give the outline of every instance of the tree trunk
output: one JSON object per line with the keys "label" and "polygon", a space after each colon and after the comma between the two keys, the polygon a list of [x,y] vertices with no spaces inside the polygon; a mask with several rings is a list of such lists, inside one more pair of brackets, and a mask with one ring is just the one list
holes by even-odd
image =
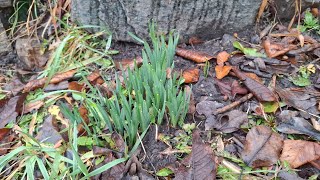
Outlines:
{"label": "tree trunk", "polygon": [[73,0],[72,5],[72,18],[81,25],[96,25],[107,28],[112,32],[115,39],[123,41],[133,41],[131,37],[126,33],[129,31],[145,39],[148,34],[148,24],[152,18],[157,23],[160,30],[165,33],[174,29],[180,31],[181,37],[184,39],[194,36],[207,39],[220,36],[225,33],[230,33],[239,31],[245,29],[254,25],[256,15],[262,0],[85,0]]}

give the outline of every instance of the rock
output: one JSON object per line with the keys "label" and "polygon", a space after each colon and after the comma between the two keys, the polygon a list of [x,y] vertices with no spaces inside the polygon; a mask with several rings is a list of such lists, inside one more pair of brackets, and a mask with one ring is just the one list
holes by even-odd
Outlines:
{"label": "rock", "polygon": [[12,51],[12,49],[11,45],[7,36],[4,28],[0,20],[0,56],[2,56],[6,54],[7,54]]}
{"label": "rock", "polygon": [[158,24],[159,30],[165,33],[174,29],[180,31],[182,39],[186,41],[191,37],[196,36],[202,39],[209,39],[223,35],[226,32],[231,33],[239,31],[254,25],[256,15],[262,0],[208,0],[190,0],[186,1],[180,0],[130,0],[89,0],[85,1],[79,0],[74,0],[72,4],[72,19],[77,22],[83,25],[96,25],[106,27],[113,32],[113,36],[118,40],[125,41],[135,41],[126,33],[129,31],[143,38],[147,38],[148,34],[148,24],[152,18]]}
{"label": "rock", "polygon": [[12,5],[12,0],[0,0],[0,8],[9,7],[13,6]]}

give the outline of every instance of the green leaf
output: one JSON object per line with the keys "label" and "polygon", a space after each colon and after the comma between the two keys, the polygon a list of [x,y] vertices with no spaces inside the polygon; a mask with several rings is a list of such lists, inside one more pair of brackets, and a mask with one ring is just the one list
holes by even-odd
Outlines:
{"label": "green leaf", "polygon": [[84,136],[80,136],[82,137],[78,137],[78,143],[77,141],[78,145],[83,146],[91,146],[95,143],[94,142],[92,137]]}
{"label": "green leaf", "polygon": [[244,47],[243,46],[240,42],[236,41],[234,41],[233,44],[233,46],[243,52],[244,51]]}
{"label": "green leaf", "polygon": [[170,175],[174,173],[170,168],[164,168],[160,170],[155,174],[158,176],[165,177]]}
{"label": "green leaf", "polygon": [[279,107],[279,103],[277,102],[264,102],[262,103],[264,108],[264,112],[268,113],[272,113],[276,112]]}
{"label": "green leaf", "polygon": [[310,78],[306,78],[299,75],[300,76],[297,76],[293,78],[290,79],[293,83],[294,84],[298,86],[303,87],[311,85],[311,83],[309,79]]}

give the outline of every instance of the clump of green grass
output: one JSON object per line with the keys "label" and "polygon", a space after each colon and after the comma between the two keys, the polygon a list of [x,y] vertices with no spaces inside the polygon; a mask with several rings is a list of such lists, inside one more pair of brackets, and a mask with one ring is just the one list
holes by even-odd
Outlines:
{"label": "clump of green grass", "polygon": [[182,126],[188,109],[190,96],[186,91],[180,88],[183,80],[173,73],[168,79],[167,69],[173,69],[174,65],[173,60],[179,35],[171,33],[167,38],[167,43],[165,37],[156,34],[155,29],[155,24],[150,24],[150,31],[151,47],[147,42],[135,37],[137,39],[144,44],[144,49],[142,52],[143,64],[139,69],[136,65],[133,71],[128,69],[121,74],[123,78],[123,83],[116,77],[116,87],[111,98],[107,98],[100,96],[98,101],[90,101],[88,108],[96,115],[94,118],[106,121],[110,130],[114,130],[123,136],[126,140],[129,148],[137,141],[137,134],[146,131],[150,124],[162,124],[164,117],[167,117],[169,123],[174,127],[178,125]]}
{"label": "clump of green grass", "polygon": [[319,19],[313,16],[311,12],[310,11],[306,11],[304,21],[304,23],[297,28],[299,28],[301,32],[309,31],[313,31],[317,33],[319,36],[320,34],[320,28]]}

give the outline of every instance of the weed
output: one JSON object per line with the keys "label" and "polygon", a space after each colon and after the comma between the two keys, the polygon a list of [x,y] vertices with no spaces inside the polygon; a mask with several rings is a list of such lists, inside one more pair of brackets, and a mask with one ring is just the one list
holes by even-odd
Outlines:
{"label": "weed", "polygon": [[306,11],[303,25],[301,25],[297,28],[299,28],[301,32],[310,31],[314,31],[318,34],[320,35],[320,28],[319,19],[313,16],[311,12],[310,11]]}

